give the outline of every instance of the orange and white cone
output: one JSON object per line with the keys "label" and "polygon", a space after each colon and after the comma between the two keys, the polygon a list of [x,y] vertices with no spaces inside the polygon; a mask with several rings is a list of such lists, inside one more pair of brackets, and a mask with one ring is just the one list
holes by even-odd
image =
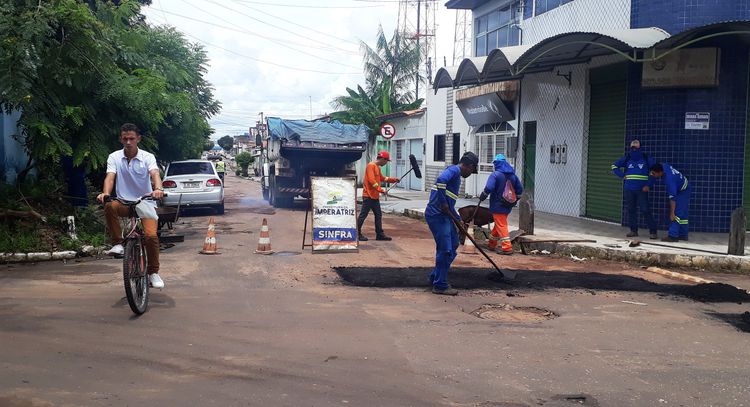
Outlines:
{"label": "orange and white cone", "polygon": [[[461,248],[460,252],[464,254],[475,254],[477,253],[476,248],[472,240],[467,237],[466,236],[464,244]],[[474,231],[473,226],[469,225],[466,229],[467,235],[474,237]]]}
{"label": "orange and white cone", "polygon": [[200,254],[219,254],[217,246],[217,242],[215,228],[214,218],[212,216],[209,220],[207,235],[204,241],[203,249],[200,252]]}
{"label": "orange and white cone", "polygon": [[258,245],[255,253],[268,255],[273,253],[271,246],[270,232],[269,231],[267,220],[268,219],[264,218],[262,224]]}

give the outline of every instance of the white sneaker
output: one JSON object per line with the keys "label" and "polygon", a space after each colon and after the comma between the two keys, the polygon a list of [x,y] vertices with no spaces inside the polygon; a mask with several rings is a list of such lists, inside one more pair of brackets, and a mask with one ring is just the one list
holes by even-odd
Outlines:
{"label": "white sneaker", "polygon": [[107,253],[109,255],[123,255],[124,253],[124,248],[121,244],[118,244],[113,246],[112,247]]}
{"label": "white sneaker", "polygon": [[165,285],[163,281],[160,277],[159,274],[149,274],[149,279],[151,286],[155,288],[162,289]]}

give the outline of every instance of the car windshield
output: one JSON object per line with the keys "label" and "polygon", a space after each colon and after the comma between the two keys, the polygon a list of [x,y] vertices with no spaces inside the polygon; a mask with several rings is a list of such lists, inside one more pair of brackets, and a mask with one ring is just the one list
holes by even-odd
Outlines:
{"label": "car windshield", "polygon": [[214,173],[213,167],[211,163],[207,162],[183,162],[181,163],[172,163],[169,167],[166,175],[169,176],[181,175],[196,174],[200,174],[213,175]]}

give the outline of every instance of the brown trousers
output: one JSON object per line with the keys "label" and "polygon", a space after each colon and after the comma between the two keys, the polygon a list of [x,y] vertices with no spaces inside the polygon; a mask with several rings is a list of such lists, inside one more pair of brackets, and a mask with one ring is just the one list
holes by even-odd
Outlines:
{"label": "brown trousers", "polygon": [[[148,261],[148,274],[156,274],[159,270],[159,242],[157,234],[158,221],[155,219],[141,219],[144,233],[144,237]],[[113,245],[120,244],[123,242],[121,226],[119,218],[128,217],[129,213],[128,207],[116,201],[111,201],[105,205],[105,216],[111,240]]]}

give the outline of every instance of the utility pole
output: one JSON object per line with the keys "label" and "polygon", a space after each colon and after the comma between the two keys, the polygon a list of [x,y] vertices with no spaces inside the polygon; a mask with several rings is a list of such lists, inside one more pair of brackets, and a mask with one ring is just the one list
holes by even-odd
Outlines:
{"label": "utility pole", "polygon": [[[421,32],[420,33],[421,25],[421,0],[417,0],[417,19],[416,38],[416,42],[418,54],[421,56],[420,42],[421,42],[420,38]],[[419,67],[417,70],[415,81],[416,85],[415,99],[419,99]],[[421,57],[418,66],[418,68],[421,64]]]}
{"label": "utility pole", "polygon": [[312,122],[313,118],[312,107],[311,96],[309,96],[310,115],[310,119]]}

